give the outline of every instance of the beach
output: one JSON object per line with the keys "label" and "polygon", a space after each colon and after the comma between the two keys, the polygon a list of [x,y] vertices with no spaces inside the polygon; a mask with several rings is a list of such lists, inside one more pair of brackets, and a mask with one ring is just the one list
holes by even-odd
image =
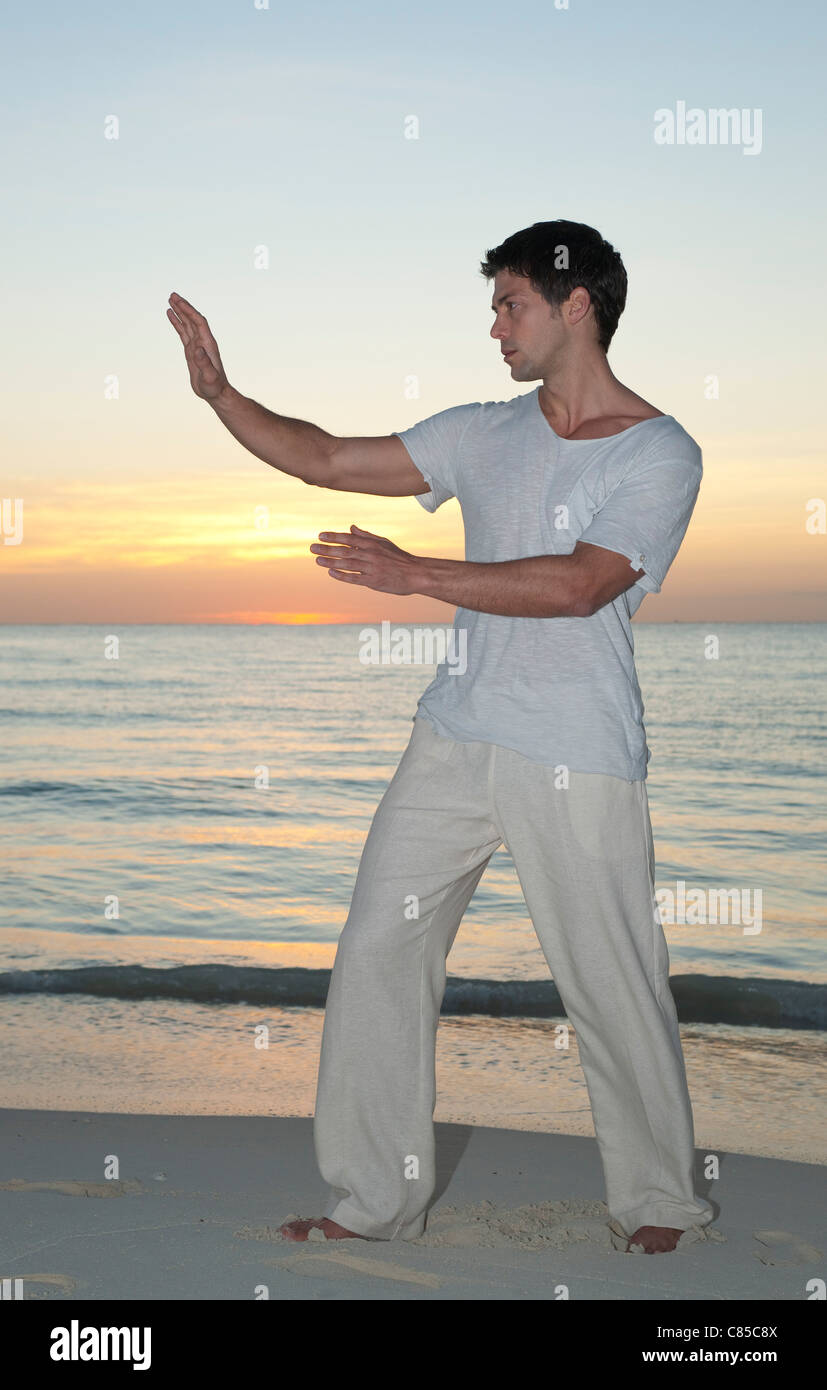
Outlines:
{"label": "beach", "polygon": [[[629,1256],[613,1236],[589,1102],[572,1028],[567,1049],[555,1050],[559,1019],[443,1014],[437,1034],[437,1185],[423,1236],[416,1240],[287,1243],[277,1229],[289,1217],[323,1215],[328,1194],[315,1165],[312,1119],[323,1011],[318,1008],[40,993],[6,995],[2,1001],[5,1055],[15,1062],[0,1075],[0,1276],[21,1281],[21,1297],[46,1300],[355,1299],[806,1300],[827,1270],[824,1138],[816,1077],[823,1053],[823,1031],[682,1024],[681,1035],[695,1117],[697,1191],[712,1203],[717,1219],[703,1232],[690,1230],[674,1253]],[[179,958],[203,950],[203,943],[180,943]],[[253,942],[234,957],[255,958]]]}
{"label": "beach", "polygon": [[[0,1204],[4,1213],[0,1275],[21,1281],[23,1298],[49,1300],[247,1300],[251,1299],[418,1300],[805,1300],[812,1296],[811,1279],[824,1278],[826,1241],[823,1167],[723,1152],[716,1181],[698,1180],[718,1214],[705,1236],[683,1238],[675,1252],[652,1256],[615,1249],[605,1209],[599,1156],[594,1139],[437,1123],[438,1187],[423,1237],[413,1241],[286,1242],[276,1228],[291,1215],[320,1215],[325,1192],[315,1170],[310,1119],[276,1117],[135,1115],[6,1109],[1,1111]],[[106,1155],[119,1158],[118,1179],[103,1178]]]}

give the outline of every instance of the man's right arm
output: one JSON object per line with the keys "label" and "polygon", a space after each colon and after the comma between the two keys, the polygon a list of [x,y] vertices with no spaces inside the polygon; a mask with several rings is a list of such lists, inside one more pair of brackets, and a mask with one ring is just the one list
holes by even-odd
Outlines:
{"label": "man's right arm", "polygon": [[209,402],[218,417],[234,437],[251,453],[280,471],[298,478],[310,485],[336,490],[387,496],[408,496],[428,493],[429,487],[418,468],[414,465],[403,442],[394,435],[370,437],[338,437],[309,422],[276,414],[253,400],[242,395],[229,385]]}
{"label": "man's right arm", "polygon": [[227,379],[216,341],[204,316],[176,292],[170,295],[167,316],[182,341],[193,392],[208,403],[236,439],[253,454],[270,465],[313,486],[386,496],[424,495],[431,489],[412,461],[402,441],[394,435],[362,438],[339,438],[310,423],[274,413],[234,389]]}

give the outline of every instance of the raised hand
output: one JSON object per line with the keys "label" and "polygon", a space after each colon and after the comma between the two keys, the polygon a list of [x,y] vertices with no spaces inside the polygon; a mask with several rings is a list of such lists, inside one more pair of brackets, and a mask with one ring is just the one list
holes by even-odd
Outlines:
{"label": "raised hand", "polygon": [[192,389],[201,398],[210,401],[220,396],[229,386],[217,346],[205,317],[174,291],[169,298],[170,307],[166,313],[183,343]]}

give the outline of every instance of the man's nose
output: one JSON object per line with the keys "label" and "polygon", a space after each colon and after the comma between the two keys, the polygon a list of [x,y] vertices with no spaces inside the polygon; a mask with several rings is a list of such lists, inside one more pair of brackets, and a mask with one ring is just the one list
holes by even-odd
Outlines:
{"label": "man's nose", "polygon": [[490,331],[490,336],[495,339],[502,337],[504,333],[504,329],[499,325],[499,320],[495,320],[494,324]]}

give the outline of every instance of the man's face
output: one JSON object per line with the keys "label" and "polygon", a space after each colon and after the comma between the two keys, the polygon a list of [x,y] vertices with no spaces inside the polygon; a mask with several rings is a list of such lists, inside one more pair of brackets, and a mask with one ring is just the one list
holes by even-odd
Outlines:
{"label": "man's face", "polygon": [[511,370],[513,380],[532,381],[550,374],[565,342],[564,322],[558,309],[556,317],[548,302],[531,288],[529,279],[505,270],[496,272],[492,297],[492,310],[496,314],[490,335],[499,343],[501,352],[512,351],[504,360]]}

